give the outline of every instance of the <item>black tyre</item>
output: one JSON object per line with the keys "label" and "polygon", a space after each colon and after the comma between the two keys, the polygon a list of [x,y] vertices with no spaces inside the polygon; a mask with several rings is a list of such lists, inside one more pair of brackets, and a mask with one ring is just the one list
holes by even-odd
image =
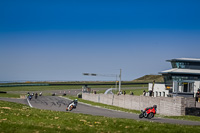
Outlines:
{"label": "black tyre", "polygon": [[155,114],[151,113],[148,115],[148,119],[150,119],[154,117],[154,115]]}
{"label": "black tyre", "polygon": [[139,116],[139,118],[143,118],[144,116],[142,112]]}
{"label": "black tyre", "polygon": [[71,105],[69,109],[70,112],[73,108],[73,105]]}

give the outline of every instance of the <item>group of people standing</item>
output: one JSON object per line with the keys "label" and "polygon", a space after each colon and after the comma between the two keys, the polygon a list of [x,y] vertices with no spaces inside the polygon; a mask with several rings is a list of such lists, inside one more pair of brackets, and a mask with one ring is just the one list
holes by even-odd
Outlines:
{"label": "group of people standing", "polygon": [[116,94],[119,95],[126,95],[126,91],[120,91]]}

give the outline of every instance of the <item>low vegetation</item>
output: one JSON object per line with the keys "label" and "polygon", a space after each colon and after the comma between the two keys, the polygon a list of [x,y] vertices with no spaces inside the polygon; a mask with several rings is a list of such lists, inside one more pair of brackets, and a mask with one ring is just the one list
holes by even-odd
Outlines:
{"label": "low vegetation", "polygon": [[[139,89],[135,89],[129,88],[131,89],[122,89],[121,91],[124,93],[125,90],[126,95],[130,95],[132,91],[134,93],[132,94],[138,96],[142,95],[144,90],[147,92],[149,90],[146,88]],[[100,90],[102,91],[97,91],[97,94],[105,93],[105,90]],[[116,90],[111,91],[114,93],[112,94],[116,94],[120,91]]]}
{"label": "low vegetation", "polygon": [[185,116],[162,116],[165,118],[175,119],[184,120],[195,121],[199,121],[200,123],[200,117],[199,116],[195,116],[187,115]]}
{"label": "low vegetation", "polygon": [[147,83],[152,82],[155,80],[155,82],[164,82],[163,76],[161,75],[147,75],[143,76],[137,79],[133,80],[133,82],[138,82],[139,84],[139,82],[143,83]]}
{"label": "low vegetation", "polygon": [[64,85],[62,86],[58,85],[60,86],[23,86],[9,87],[0,87],[0,90],[3,91],[38,91],[53,90],[60,90],[75,89],[79,89],[83,86],[70,86],[72,85],[64,86]]}
{"label": "low vegetation", "polygon": [[20,98],[20,94],[16,94],[6,93],[0,93],[0,97],[4,97],[15,98]]}
{"label": "low vegetation", "polygon": [[130,119],[111,118],[98,116],[85,115],[81,114],[77,114],[69,112],[61,112],[45,110],[41,110],[33,108],[29,108],[28,106],[20,104],[8,102],[0,101],[0,114],[1,112],[0,119],[0,132],[4,132],[27,133],[33,133],[31,132],[37,133],[42,132],[53,133],[57,132],[61,133],[72,132],[113,132],[127,132],[125,133],[132,132],[153,132],[157,133],[164,132],[170,132],[175,133],[179,132],[183,133],[192,132],[197,132],[200,130],[200,126],[192,126],[167,124],[151,122],[142,121],[138,121]]}
{"label": "low vegetation", "polygon": [[[38,91],[53,90],[62,90],[77,89],[82,89],[82,85],[56,85],[54,86],[23,86],[7,87],[0,87],[0,91]],[[122,88],[127,88],[142,87],[147,87],[147,85],[139,84],[135,84],[137,85],[122,85]],[[114,86],[110,85],[89,85],[89,87],[93,88],[91,89],[98,88],[110,88]]]}

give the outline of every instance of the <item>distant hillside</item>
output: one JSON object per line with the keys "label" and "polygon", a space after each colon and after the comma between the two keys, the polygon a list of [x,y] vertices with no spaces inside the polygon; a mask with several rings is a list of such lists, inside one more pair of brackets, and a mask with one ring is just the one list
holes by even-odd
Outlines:
{"label": "distant hillside", "polygon": [[142,77],[141,77],[132,81],[137,82],[153,82],[155,79],[155,82],[164,82],[163,76],[161,75],[146,75]]}

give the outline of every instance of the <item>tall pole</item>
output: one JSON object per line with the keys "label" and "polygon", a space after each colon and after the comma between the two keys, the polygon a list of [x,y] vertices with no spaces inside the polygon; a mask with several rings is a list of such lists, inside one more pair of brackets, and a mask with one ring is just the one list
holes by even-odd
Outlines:
{"label": "tall pole", "polygon": [[119,82],[119,93],[121,90],[121,69],[120,69]]}
{"label": "tall pole", "polygon": [[115,80],[116,84],[115,82],[115,87],[117,90],[117,81],[118,83],[117,79],[118,75],[116,75],[116,82]]}

